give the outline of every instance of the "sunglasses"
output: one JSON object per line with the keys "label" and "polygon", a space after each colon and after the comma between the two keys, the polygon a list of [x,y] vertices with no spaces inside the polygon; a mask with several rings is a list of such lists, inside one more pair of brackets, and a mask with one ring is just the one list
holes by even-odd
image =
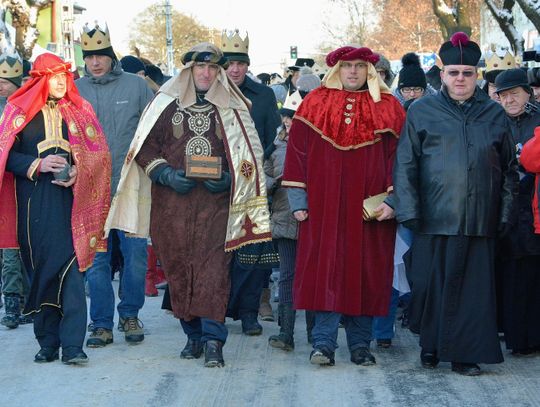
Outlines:
{"label": "sunglasses", "polygon": [[446,71],[449,76],[453,77],[457,77],[461,74],[466,78],[470,78],[476,75],[476,72],[474,71],[465,71],[453,70],[449,70],[447,71]]}

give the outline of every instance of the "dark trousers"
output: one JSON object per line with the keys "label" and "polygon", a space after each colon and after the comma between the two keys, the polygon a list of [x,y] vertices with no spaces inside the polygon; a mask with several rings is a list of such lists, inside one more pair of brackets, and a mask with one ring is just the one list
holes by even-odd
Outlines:
{"label": "dark trousers", "polygon": [[277,239],[277,244],[280,260],[279,294],[279,302],[283,304],[292,304],[293,300],[293,294],[292,296],[296,254],[296,247],[297,241],[295,240],[282,238],[284,239]]}
{"label": "dark trousers", "polygon": [[225,344],[227,338],[228,332],[227,328],[224,323],[206,318],[196,318],[192,320],[186,321],[180,318],[181,325],[185,334],[187,335],[189,339],[205,342],[209,340],[217,340]]}
{"label": "dark trousers", "polygon": [[34,332],[40,346],[56,348],[62,346],[63,349],[70,348],[82,348],[86,333],[87,311],[83,274],[78,271],[78,266],[74,263],[67,272],[62,283],[61,296],[61,302],[62,306],[61,310],[55,307],[49,306],[43,306],[40,312],[36,313],[34,319]]}
{"label": "dark trousers", "polygon": [[260,301],[261,293],[266,281],[268,281],[270,271],[271,274],[271,269],[255,269],[249,272],[248,272],[238,294],[238,306],[237,304],[239,318],[242,319],[249,315],[257,317]]}

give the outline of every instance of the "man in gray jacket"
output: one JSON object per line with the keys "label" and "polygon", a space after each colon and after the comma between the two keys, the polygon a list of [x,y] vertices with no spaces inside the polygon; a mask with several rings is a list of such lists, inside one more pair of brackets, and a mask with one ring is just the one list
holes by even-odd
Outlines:
{"label": "man in gray jacket", "polygon": [[[80,94],[92,104],[106,136],[112,159],[111,197],[115,194],[120,177],[120,172],[143,110],[153,97],[152,91],[141,77],[123,71],[120,63],[113,52],[107,27],[103,31],[98,25],[90,31],[86,26],[81,38],[85,68],[85,76],[75,82]],[[120,301],[118,305],[119,321],[119,329],[125,331],[125,340],[130,343],[137,343],[144,340],[142,325],[138,318],[138,313],[144,303],[145,278],[147,261],[146,239],[129,238],[121,231],[116,231],[120,242],[120,247],[124,260],[124,268],[120,283]],[[87,347],[103,347],[113,342],[114,293],[111,281],[111,238],[108,251],[97,254],[92,267],[86,273],[90,294],[90,315],[93,325],[92,332],[87,341]]]}

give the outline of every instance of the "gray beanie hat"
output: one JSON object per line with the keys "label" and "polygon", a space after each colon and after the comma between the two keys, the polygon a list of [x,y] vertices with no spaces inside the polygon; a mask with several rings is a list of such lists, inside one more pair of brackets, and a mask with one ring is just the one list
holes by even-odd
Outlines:
{"label": "gray beanie hat", "polygon": [[321,86],[321,81],[320,79],[317,75],[313,74],[304,74],[306,75],[301,75],[298,79],[296,84],[296,88],[300,91],[305,92],[309,92]]}

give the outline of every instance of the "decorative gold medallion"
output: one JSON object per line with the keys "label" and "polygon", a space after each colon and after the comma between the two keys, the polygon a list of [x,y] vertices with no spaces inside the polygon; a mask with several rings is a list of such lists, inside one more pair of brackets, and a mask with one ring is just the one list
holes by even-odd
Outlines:
{"label": "decorative gold medallion", "polygon": [[242,160],[240,171],[243,177],[244,176],[248,181],[252,177],[255,171],[255,169],[254,165],[246,160]]}
{"label": "decorative gold medallion", "polygon": [[13,124],[14,128],[18,128],[19,127],[24,123],[25,117],[24,115],[17,115],[13,120]]}
{"label": "decorative gold medallion", "polygon": [[87,136],[91,139],[95,138],[95,137],[97,133],[95,128],[92,124],[88,124],[85,130]]}
{"label": "decorative gold medallion", "polygon": [[96,246],[97,242],[97,238],[94,236],[90,239],[89,244],[89,245],[92,249],[93,248]]}

